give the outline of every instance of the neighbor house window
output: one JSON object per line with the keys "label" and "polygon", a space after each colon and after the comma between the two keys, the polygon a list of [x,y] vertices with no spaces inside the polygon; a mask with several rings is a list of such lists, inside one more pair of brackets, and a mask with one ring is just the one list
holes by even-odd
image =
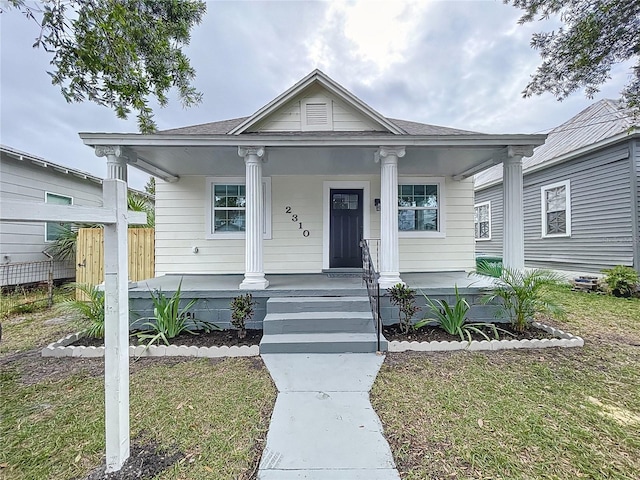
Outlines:
{"label": "neighbor house window", "polygon": [[[231,178],[209,178],[207,184],[207,238],[244,238],[246,229],[246,190],[244,177],[235,177]],[[271,188],[270,178],[263,178],[263,200],[264,232],[265,238],[271,238],[271,221],[270,217],[271,205]]]}
{"label": "neighbor house window", "polygon": [[[48,242],[54,242],[59,239],[65,230],[69,228],[71,224],[59,222],[47,222],[45,225],[45,240]],[[53,193],[45,192],[45,203],[60,205],[72,205],[73,201],[72,197]]]}
{"label": "neighbor house window", "polygon": [[443,196],[442,189],[443,181],[431,179],[418,183],[418,179],[400,181],[398,188],[398,228],[401,236],[442,236],[443,232],[442,203]]}
{"label": "neighbor house window", "polygon": [[490,201],[475,204],[474,209],[474,215],[475,237],[476,240],[491,240],[491,218]]}
{"label": "neighbor house window", "polygon": [[541,187],[542,213],[542,237],[562,237],[571,235],[571,217],[570,194],[570,180],[565,181]]}

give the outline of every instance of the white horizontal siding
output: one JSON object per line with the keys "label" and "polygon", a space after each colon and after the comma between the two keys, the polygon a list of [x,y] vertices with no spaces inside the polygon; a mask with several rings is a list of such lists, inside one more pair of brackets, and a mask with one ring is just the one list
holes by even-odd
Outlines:
{"label": "white horizontal siding", "polygon": [[[236,273],[244,271],[244,241],[240,239],[229,240],[219,239],[215,241],[205,239],[206,185],[206,176],[183,176],[178,182],[172,183],[157,181],[156,188],[156,225],[155,234],[156,256],[156,275],[175,273]],[[193,247],[198,247],[198,254],[193,253]]]}
{"label": "white horizontal siding", "polygon": [[444,188],[445,196],[444,203],[445,209],[444,213],[446,238],[400,238],[400,272],[472,270],[475,266],[474,253],[473,196],[473,187],[472,178],[460,182],[446,179]]}
{"label": "white horizontal siding", "polygon": [[302,118],[301,102],[305,100],[316,100],[332,103],[332,118],[334,131],[370,131],[381,130],[380,126],[320,86],[315,86],[306,90],[298,96],[285,104],[276,111],[260,122],[256,127],[250,130],[254,132],[269,132],[302,131]]}
{"label": "white horizontal siding", "polygon": [[[323,187],[325,181],[368,181],[370,186],[370,203],[364,207],[370,210],[370,238],[380,238],[380,214],[373,205],[373,200],[381,197],[379,176],[368,176],[272,176],[272,238],[264,240],[264,265],[266,273],[313,273],[322,271],[323,259]],[[244,273],[244,240],[205,239],[206,186],[205,177],[184,177],[174,184],[158,182],[156,197],[156,271],[158,275],[173,273]],[[401,260],[401,271],[466,270],[473,268],[473,195],[471,181],[456,182],[448,180],[445,185],[446,238],[404,238],[400,240]],[[191,251],[196,245],[199,251],[196,255]],[[302,236],[305,230],[309,230],[309,236]],[[291,207],[291,213],[287,213],[287,207]]]}

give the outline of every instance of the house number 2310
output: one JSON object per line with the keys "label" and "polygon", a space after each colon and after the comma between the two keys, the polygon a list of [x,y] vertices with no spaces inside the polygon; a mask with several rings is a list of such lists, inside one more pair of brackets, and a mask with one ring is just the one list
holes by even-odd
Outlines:
{"label": "house number 2310", "polygon": [[302,232],[303,237],[310,237],[310,233],[308,229],[304,229],[303,224],[299,219],[298,215],[292,211],[292,207],[290,206],[285,206],[285,213],[291,215],[291,221],[297,223],[298,225],[298,229],[303,231]]}

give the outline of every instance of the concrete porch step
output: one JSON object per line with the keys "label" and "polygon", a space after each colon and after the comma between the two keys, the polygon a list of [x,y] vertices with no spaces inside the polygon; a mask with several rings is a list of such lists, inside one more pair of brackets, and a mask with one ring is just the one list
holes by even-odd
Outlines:
{"label": "concrete porch step", "polygon": [[265,317],[263,323],[264,334],[303,333],[336,333],[340,332],[361,333],[375,333],[372,314],[368,312],[340,311],[304,311],[296,313],[268,313]]}
{"label": "concrete porch step", "polygon": [[[377,351],[376,333],[351,333],[341,332],[339,333],[302,333],[272,334],[264,335],[260,343],[260,354],[271,353],[368,353]],[[387,350],[387,341],[381,336],[381,350]]]}
{"label": "concrete porch step", "polygon": [[351,296],[343,297],[272,297],[267,302],[267,313],[290,313],[320,311],[350,311],[361,312],[370,311],[369,297]]}

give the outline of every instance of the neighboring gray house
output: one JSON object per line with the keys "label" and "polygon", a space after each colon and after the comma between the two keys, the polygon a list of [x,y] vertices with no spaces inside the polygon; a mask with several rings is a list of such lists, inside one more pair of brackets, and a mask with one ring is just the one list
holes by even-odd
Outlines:
{"label": "neighboring gray house", "polygon": [[[33,155],[5,146],[0,146],[0,203],[6,199],[51,203],[90,206],[102,206],[102,179],[84,172],[53,163]],[[5,278],[9,271],[5,264],[44,261],[48,258],[43,252],[50,248],[60,231],[60,225],[55,223],[40,223],[0,222],[0,264]],[[70,261],[68,265],[57,263],[54,270],[55,279],[76,277],[74,264]],[[13,280],[0,277],[0,285],[13,284]]]}
{"label": "neighboring gray house", "polygon": [[[536,148],[532,156],[523,160],[524,182],[524,240],[525,262],[527,266],[589,272],[599,272],[604,268],[620,265],[630,266],[640,271],[640,131],[633,122],[633,115],[614,100],[600,100],[550,132],[546,143]],[[476,255],[502,256],[503,213],[502,164],[475,175],[475,219]]]}

